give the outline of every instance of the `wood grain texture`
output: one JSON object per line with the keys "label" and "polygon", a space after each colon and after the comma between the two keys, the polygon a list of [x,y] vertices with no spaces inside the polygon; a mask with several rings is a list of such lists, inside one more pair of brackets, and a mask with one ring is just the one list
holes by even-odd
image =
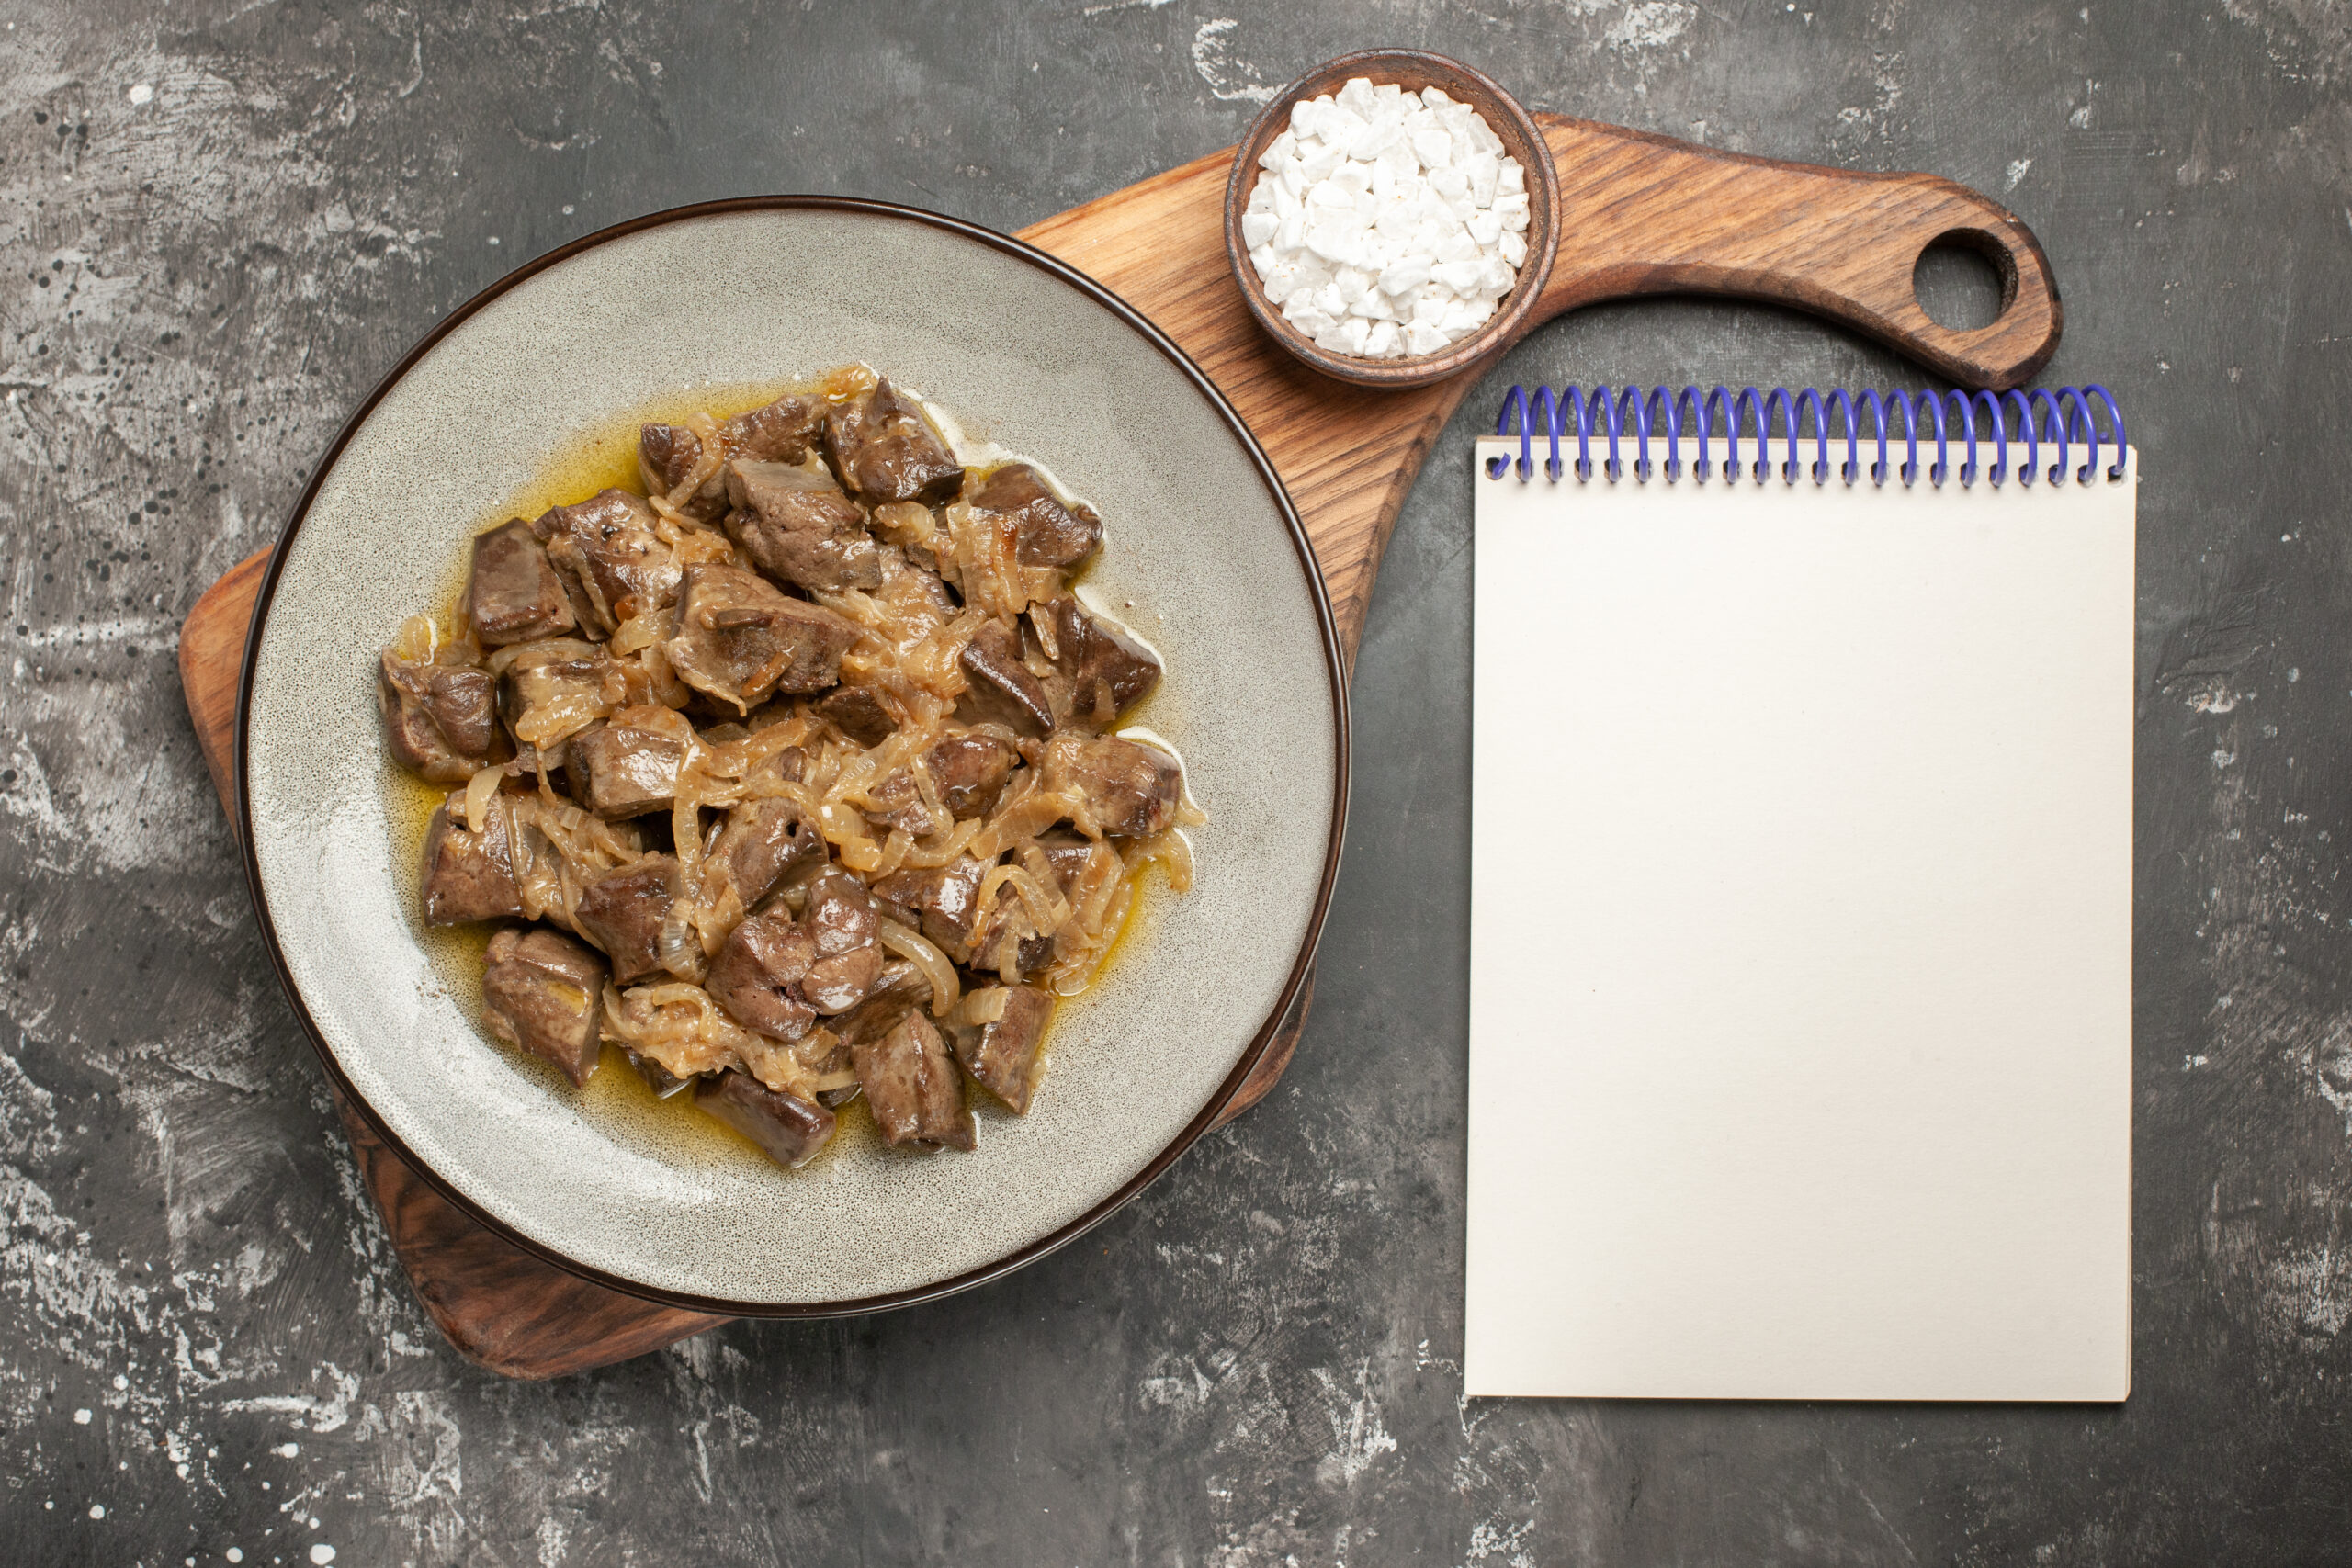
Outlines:
{"label": "wood grain texture", "polygon": [[[1868,175],[1764,163],[1586,122],[1538,116],[1559,164],[1567,225],[1538,320],[1602,298],[1667,290],[1741,295],[1821,311],[1973,384],[2014,385],[2046,359],[2059,331],[2058,303],[2038,246],[2017,221],[1974,193],[1924,175]],[[1250,318],[1225,255],[1222,210],[1231,152],[1210,155],[1022,231],[1020,237],[1088,272],[1144,312],[1204,367],[1260,439],[1306,525],[1350,661],[1359,642],[1379,562],[1403,499],[1471,378],[1402,390],[1368,390],[1324,378],[1278,348]],[[727,1320],[639,1300],[579,1279],[512,1246],[447,1202],[345,1105],[343,1120],[395,1248],[435,1325],[469,1359],[512,1378],[553,1377],[629,1359]],[[267,556],[244,559],[198,600],[183,628],[178,658],[190,714],[224,806],[232,804],[234,706],[244,639]],[[1995,325],[1974,334],[1944,334],[1919,311],[1909,279],[1921,246],[1965,225],[2017,248],[2012,303]],[[1311,976],[1255,1070],[1224,1111],[1220,1125],[1264,1099],[1291,1061],[1312,994]]]}

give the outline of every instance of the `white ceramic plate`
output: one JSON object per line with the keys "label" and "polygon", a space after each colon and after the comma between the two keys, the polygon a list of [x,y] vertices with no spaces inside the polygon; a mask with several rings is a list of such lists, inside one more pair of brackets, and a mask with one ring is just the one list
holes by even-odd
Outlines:
{"label": "white ceramic plate", "polygon": [[[617,1289],[715,1311],[779,1314],[865,1311],[959,1290],[1043,1254],[1099,1221],[1172,1162],[1245,1079],[1305,976],[1336,869],[1346,792],[1347,735],[1340,646],[1305,536],[1266,458],[1206,378],[1136,313],[1081,276],[1015,241],[934,215],[854,201],[776,197],[681,209],[609,230],[531,264],[458,310],[393,372],[333,446],[288,525],[262,590],[241,691],[238,766],[249,874],[276,963],[330,1072],[382,1135],[453,1201],[536,1253]],[[905,1156],[869,1141],[789,1173],[729,1141],[675,1136],[677,1108],[614,1112],[485,1038],[466,1001],[440,978],[413,912],[416,879],[374,709],[374,659],[405,615],[436,605],[465,539],[582,433],[684,389],[778,380],[862,359],[961,417],[971,433],[1041,460],[1105,515],[1107,549],[1088,580],[1163,649],[1170,671],[1148,717],[1182,752],[1208,821],[1194,831],[1196,886],[1148,905],[1148,929],[1056,1023],[1046,1081],[1029,1116],[985,1115],[976,1153]]]}

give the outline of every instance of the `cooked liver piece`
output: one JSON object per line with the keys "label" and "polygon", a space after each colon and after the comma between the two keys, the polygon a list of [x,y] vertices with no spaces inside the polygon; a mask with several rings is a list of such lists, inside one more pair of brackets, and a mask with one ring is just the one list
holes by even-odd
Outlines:
{"label": "cooked liver piece", "polygon": [[878,547],[867,530],[865,513],[825,473],[783,463],[738,461],[726,465],[728,492],[733,508],[725,517],[725,530],[760,571],[777,581],[813,590],[873,589],[881,586],[883,575]]}
{"label": "cooked liver piece", "polygon": [[648,423],[641,426],[639,451],[640,475],[649,491],[667,493],[684,481],[702,457],[702,442],[693,430],[681,424]]}
{"label": "cooked liver piece", "polygon": [[492,809],[480,835],[469,830],[462,822],[463,792],[453,792],[435,810],[428,828],[424,849],[425,874],[422,892],[426,921],[438,925],[519,916],[522,912],[520,891],[514,879],[505,812]]}
{"label": "cooked liver piece", "polygon": [[821,863],[828,852],[820,833],[797,805],[787,799],[770,797],[746,802],[731,809],[710,853],[724,865],[746,910],[757,908],[794,868],[811,859]]}
{"label": "cooked liver piece", "polygon": [[583,502],[550,509],[532,524],[532,532],[545,545],[550,563],[568,580],[574,602],[585,605],[582,622],[594,636],[608,636],[618,624],[641,612],[663,607],[675,600],[681,571],[672,549],[656,532],[656,513],[642,498],[610,487]]}
{"label": "cooked liver piece", "polygon": [[1072,595],[1055,600],[1049,609],[1056,644],[1056,666],[1069,684],[1067,709],[1059,710],[1064,720],[1101,731],[1115,723],[1121,713],[1154,690],[1162,674],[1162,664],[1150,649],[1110,621],[1089,611]]}
{"label": "cooked liver piece", "polygon": [[489,945],[483,981],[484,1018],[490,1032],[501,1041],[545,1058],[564,1070],[576,1085],[584,1085],[598,1065],[602,1003],[606,967],[600,956],[583,944],[561,933],[539,928],[507,928],[494,934]]}
{"label": "cooked liver piece", "polygon": [[895,1147],[914,1141],[969,1150],[976,1143],[973,1119],[964,1101],[961,1078],[937,1030],[920,1011],[910,1011],[879,1040],[853,1043],[853,1065],[884,1139]]}
{"label": "cooked liver piece", "polygon": [[687,754],[688,743],[674,735],[630,722],[633,716],[667,715],[668,709],[622,709],[605,725],[573,739],[566,751],[566,766],[581,787],[584,805],[603,819],[616,820],[671,807],[675,796],[678,772]]}
{"label": "cooked liver piece", "polygon": [[1074,789],[1086,798],[1103,833],[1123,837],[1148,836],[1171,826],[1181,795],[1182,772],[1174,759],[1163,751],[1114,738],[1061,735],[1046,746],[1042,762],[1044,788],[1049,791]]}
{"label": "cooked liver piece", "polygon": [[945,831],[952,823],[941,819],[923,801],[910,772],[899,771],[866,792],[877,806],[863,809],[864,818],[870,823],[884,829],[903,829],[919,839]]}
{"label": "cooked liver piece", "polygon": [[721,444],[731,457],[752,460],[798,463],[806,459],[827,406],[821,398],[786,395],[763,407],[730,417],[721,427]]}
{"label": "cooked liver piece", "polygon": [[1028,987],[993,988],[972,993],[977,1003],[1001,991],[1004,1010],[995,1021],[957,1032],[956,1055],[974,1078],[1017,1113],[1025,1113],[1031,1102],[1039,1068],[1037,1049],[1054,1010],[1054,998],[1046,992]]}
{"label": "cooked liver piece", "polygon": [[873,691],[863,687],[842,687],[816,704],[817,710],[860,745],[868,748],[880,744],[898,729],[897,723]]}
{"label": "cooked liver piece", "polygon": [[[1038,973],[1054,962],[1057,942],[1051,934],[1040,934],[1025,902],[1009,887],[1001,890],[984,914],[978,917],[970,942],[968,967],[1012,980]],[[1004,942],[1009,933],[1014,942],[1013,975],[1004,976],[1001,961]]]}
{"label": "cooked liver piece", "polygon": [[997,722],[1030,736],[1044,736],[1054,728],[1054,715],[1046,690],[1022,660],[1019,637],[1004,622],[992,620],[980,626],[958,660],[969,684],[958,705],[957,714],[977,722]]}
{"label": "cooked liver piece", "polygon": [[618,665],[605,656],[601,648],[566,639],[545,649],[523,649],[499,679],[499,709],[509,728],[519,736],[526,731],[548,738],[526,759],[534,769],[543,761],[548,769],[563,764],[562,740],[608,715],[625,700],[627,684]]}
{"label": "cooked liver piece", "polygon": [[1096,848],[1094,841],[1078,834],[1063,831],[1054,831],[1037,835],[1035,840],[1061,892],[1069,893],[1077,878],[1086,868]]}
{"label": "cooked liver piece", "polygon": [[746,714],[774,693],[812,693],[836,684],[841,657],[861,636],[857,625],[818,605],[788,598],[751,570],[720,565],[698,564],[686,569],[681,582],[677,633],[665,647],[672,666],[687,684]]}
{"label": "cooked liver piece", "polygon": [[939,502],[957,494],[965,473],[913,402],[897,392],[884,378],[865,400],[831,408],[825,415],[821,437],[826,458],[843,486],[871,504],[913,501]]}
{"label": "cooked liver piece", "polygon": [[800,1039],[811,1027],[817,1015],[799,989],[817,956],[811,937],[779,909],[775,913],[752,916],[738,924],[712,962],[705,989],[743,1027],[768,1037],[787,1042]]}
{"label": "cooked liver piece", "polygon": [[696,1105],[751,1139],[770,1157],[786,1168],[797,1168],[819,1153],[833,1134],[836,1118],[829,1109],[796,1096],[771,1090],[745,1073],[730,1069],[715,1077],[703,1080],[695,1090]]}
{"label": "cooked liver piece", "polygon": [[576,914],[577,927],[611,958],[615,984],[626,987],[648,978],[669,975],[660,959],[660,935],[673,899],[678,861],[667,854],[654,854],[592,882],[582,891]]}
{"label": "cooked liver piece", "polygon": [[379,663],[379,700],[388,745],[397,761],[433,783],[463,782],[481,767],[510,753],[496,723],[496,682],[486,671],[467,666],[408,661],[386,651]]}
{"label": "cooked liver piece", "polygon": [[[649,492],[666,496],[686,480],[705,454],[702,440],[689,426],[650,423],[641,426],[639,448],[639,474]],[[714,522],[728,509],[723,475],[715,468],[677,507],[691,519],[706,524]]]}
{"label": "cooked liver piece", "polygon": [[679,1077],[650,1056],[632,1050],[626,1050],[625,1054],[629,1063],[659,1098],[667,1100],[692,1087],[696,1080],[692,1077]]}
{"label": "cooked liver piece", "polygon": [[558,574],[528,524],[517,517],[475,538],[466,607],[477,642],[486,649],[557,637],[574,628],[575,617]]}
{"label": "cooked liver piece", "polygon": [[1024,565],[1067,567],[1091,554],[1101,542],[1102,530],[1100,517],[1088,507],[1067,507],[1044,483],[1041,477],[1027,464],[1011,463],[993,471],[970,498],[973,506],[1015,518],[1017,558]]}
{"label": "cooked liver piece", "polygon": [[830,869],[809,883],[800,924],[813,942],[816,956],[801,983],[802,995],[822,1014],[832,1015],[847,1011],[871,993],[883,967],[883,952],[876,943],[878,916],[865,884],[851,873]]}
{"label": "cooked liver piece", "polygon": [[988,867],[973,856],[964,855],[945,867],[900,871],[874,885],[874,896],[899,923],[917,929],[956,963],[967,959],[978,891]]}
{"label": "cooked liver piece", "polygon": [[924,751],[924,763],[944,803],[956,818],[982,815],[992,809],[1020,757],[1015,749],[991,735],[966,734],[944,737]]}

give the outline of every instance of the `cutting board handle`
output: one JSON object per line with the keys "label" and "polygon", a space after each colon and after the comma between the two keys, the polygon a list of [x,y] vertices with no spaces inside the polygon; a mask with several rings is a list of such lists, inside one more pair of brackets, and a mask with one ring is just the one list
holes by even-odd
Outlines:
{"label": "cutting board handle", "polygon": [[[1924,174],[1874,174],[1757,158],[1600,123],[1538,114],[1559,170],[1562,229],[1557,258],[1533,320],[1541,321],[1600,299],[1673,291],[1739,296],[1804,310],[1845,323],[1966,387],[2003,390],[2029,380],[2053,354],[2063,325],[2062,305],[2047,259],[2030,231],[2005,208],[1967,187]],[[1970,331],[1939,326],[1919,306],[1913,279],[1921,253],[1936,243],[1967,246],[1986,256],[2003,283],[2004,305],[1992,323]]]}

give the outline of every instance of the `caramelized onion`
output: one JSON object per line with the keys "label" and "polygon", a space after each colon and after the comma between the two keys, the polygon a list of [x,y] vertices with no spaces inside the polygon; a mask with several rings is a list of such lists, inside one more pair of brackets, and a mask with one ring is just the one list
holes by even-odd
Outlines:
{"label": "caramelized onion", "polygon": [[508,773],[503,764],[477,770],[470,777],[466,787],[463,804],[464,818],[469,831],[480,834],[487,822],[490,805]]}
{"label": "caramelized onion", "polygon": [[877,921],[877,942],[887,950],[913,964],[932,989],[931,1012],[944,1018],[956,1004],[960,995],[960,984],[954,966],[944,953],[926,938],[885,917]]}

